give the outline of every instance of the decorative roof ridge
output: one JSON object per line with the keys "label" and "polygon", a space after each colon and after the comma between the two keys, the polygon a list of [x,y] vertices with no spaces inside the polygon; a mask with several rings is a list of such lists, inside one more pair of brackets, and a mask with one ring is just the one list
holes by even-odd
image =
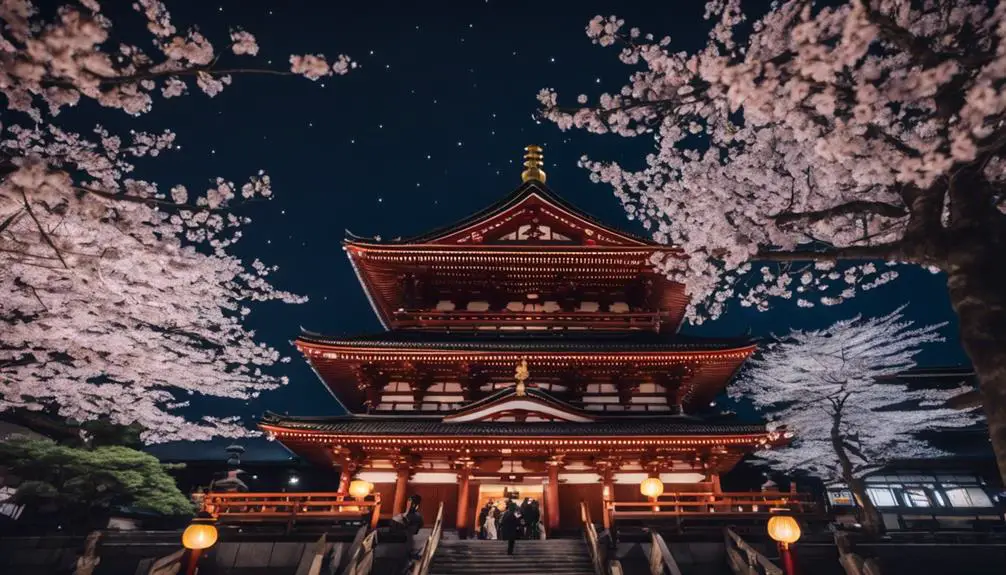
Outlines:
{"label": "decorative roof ridge", "polygon": [[365,242],[387,246],[399,246],[418,243],[425,243],[430,240],[446,234],[453,230],[469,226],[480,219],[484,219],[520,203],[532,194],[536,194],[543,199],[596,226],[612,231],[626,238],[654,248],[674,248],[605,223],[563,199],[542,182],[535,180],[530,180],[523,183],[508,195],[482,209],[454,222],[417,235],[385,242],[374,238],[365,238],[348,232],[343,244],[353,243],[357,240],[364,240]]}
{"label": "decorative roof ridge", "polygon": [[445,414],[445,416],[453,416],[476,410],[494,402],[505,399],[509,397],[531,398],[557,405],[565,410],[595,419],[596,415],[568,403],[536,387],[528,387],[523,395],[519,394],[514,386],[498,390],[487,396],[466,404]]}

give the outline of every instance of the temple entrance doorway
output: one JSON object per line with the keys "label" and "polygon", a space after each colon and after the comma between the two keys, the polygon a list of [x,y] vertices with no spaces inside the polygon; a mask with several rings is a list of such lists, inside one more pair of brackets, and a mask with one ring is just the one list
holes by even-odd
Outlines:
{"label": "temple entrance doorway", "polygon": [[[519,505],[524,499],[529,497],[537,501],[543,509],[543,484],[479,484],[477,503],[473,515],[474,523],[478,524],[482,509],[492,500],[501,515],[505,509],[506,500],[511,499]],[[477,534],[485,527],[481,525],[475,525],[475,533]]]}

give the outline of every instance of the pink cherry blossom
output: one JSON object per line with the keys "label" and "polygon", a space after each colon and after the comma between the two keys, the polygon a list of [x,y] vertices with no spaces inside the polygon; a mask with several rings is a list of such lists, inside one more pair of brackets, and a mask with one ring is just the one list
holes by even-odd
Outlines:
{"label": "pink cherry blossom", "polygon": [[321,78],[332,74],[332,70],[329,66],[324,57],[320,55],[305,55],[301,56],[295,55],[290,55],[291,71],[295,74],[302,75],[311,80],[315,81]]}
{"label": "pink cherry blossom", "polygon": [[247,31],[241,30],[231,32],[232,50],[236,55],[256,55],[259,49],[255,37]]}
{"label": "pink cherry blossom", "polygon": [[[1006,325],[1006,276],[1000,273],[1006,226],[1006,122],[1006,2],[863,0],[821,4],[781,0],[750,22],[738,0],[709,1],[705,15],[712,25],[705,45],[690,51],[670,46],[672,41],[626,30],[617,16],[593,18],[586,29],[591,42],[619,48],[618,59],[631,67],[623,87],[592,102],[566,107],[555,90],[540,91],[541,115],[563,129],[652,139],[653,147],[645,156],[625,160],[634,168],[592,157],[580,160],[593,181],[609,185],[630,218],[640,222],[658,242],[678,245],[689,258],[655,259],[669,278],[684,283],[692,299],[687,315],[693,323],[720,316],[730,298],[759,310],[771,309],[771,302],[797,296],[797,307],[837,305],[897,278],[897,270],[864,263],[876,259],[946,272],[950,298],[960,322],[962,343],[979,373],[999,468],[1006,475],[1006,331],[989,327]],[[769,273],[753,273],[752,261],[764,261]]]}
{"label": "pink cherry blossom", "polygon": [[[7,101],[0,145],[7,160],[0,188],[0,314],[0,409],[52,409],[76,421],[108,416],[116,424],[141,423],[144,441],[201,440],[220,435],[234,437],[252,433],[238,419],[207,416],[195,421],[182,415],[191,395],[247,400],[287,382],[270,367],[289,358],[259,341],[243,323],[252,310],[249,302],[304,302],[304,297],[275,288],[268,276],[277,269],[259,261],[245,262],[231,252],[249,220],[229,212],[237,202],[263,200],[273,196],[269,176],[261,171],[240,183],[219,178],[203,191],[174,182],[163,184],[147,179],[134,161],[140,157],[152,160],[179,150],[174,132],[130,130],[117,134],[99,124],[91,133],[79,133],[61,125],[59,113],[66,106],[99,104],[90,112],[99,117],[120,112],[135,116],[149,111],[159,99],[185,96],[192,81],[206,94],[219,97],[236,74],[257,70],[253,65],[231,70],[217,68],[217,55],[208,39],[194,30],[177,31],[162,1],[138,0],[133,7],[146,16],[153,52],[112,41],[112,23],[95,0],[61,8],[49,22],[26,0],[0,1],[5,31],[0,46],[0,91]],[[248,58],[258,52],[252,34],[240,30],[231,34],[233,57]],[[343,73],[351,68],[347,57],[338,57]]]}

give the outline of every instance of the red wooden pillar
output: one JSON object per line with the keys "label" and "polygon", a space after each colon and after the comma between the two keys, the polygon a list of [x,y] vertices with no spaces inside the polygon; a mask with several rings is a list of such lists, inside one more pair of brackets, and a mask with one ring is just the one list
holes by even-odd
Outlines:
{"label": "red wooden pillar", "polygon": [[602,490],[602,522],[605,530],[611,530],[611,519],[609,502],[614,501],[614,476],[615,466],[609,461],[599,461],[596,465],[597,471],[601,478]]}
{"label": "red wooden pillar", "polygon": [[396,469],[397,473],[392,510],[392,515],[395,516],[405,512],[405,506],[407,498],[408,480],[412,469],[408,461],[399,461],[396,465]]}
{"label": "red wooden pillar", "polygon": [[467,537],[468,528],[469,496],[470,480],[472,468],[471,462],[467,461],[462,463],[458,471],[458,495],[456,521],[455,525],[457,529],[459,536],[463,539]]}
{"label": "red wooden pillar", "polygon": [[547,467],[547,483],[545,487],[545,495],[546,527],[549,533],[559,528],[560,522],[559,505],[558,484],[559,486],[558,477],[560,462],[558,458],[553,458],[546,463]]}

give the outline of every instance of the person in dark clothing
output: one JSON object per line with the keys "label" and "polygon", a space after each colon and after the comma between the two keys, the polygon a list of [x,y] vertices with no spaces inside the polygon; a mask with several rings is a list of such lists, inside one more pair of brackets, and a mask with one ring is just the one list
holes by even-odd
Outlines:
{"label": "person in dark clothing", "polygon": [[536,500],[531,500],[527,510],[523,512],[523,514],[527,524],[528,539],[540,539],[540,526],[541,514],[539,502]]}
{"label": "person in dark clothing", "polygon": [[420,512],[421,500],[421,495],[415,494],[409,497],[407,510],[403,513],[392,518],[392,525],[395,529],[404,530],[406,537],[406,543],[411,556],[413,553],[413,547],[414,537],[423,524],[423,518]]}
{"label": "person in dark clothing", "polygon": [[513,556],[516,538],[520,535],[522,519],[522,516],[517,505],[511,501],[500,519],[499,530],[499,537],[508,541],[507,554]]}
{"label": "person in dark clothing", "polygon": [[532,534],[533,526],[530,515],[532,506],[533,499],[527,496],[521,503],[519,507],[520,512],[524,521],[521,536],[522,539],[533,539]]}

